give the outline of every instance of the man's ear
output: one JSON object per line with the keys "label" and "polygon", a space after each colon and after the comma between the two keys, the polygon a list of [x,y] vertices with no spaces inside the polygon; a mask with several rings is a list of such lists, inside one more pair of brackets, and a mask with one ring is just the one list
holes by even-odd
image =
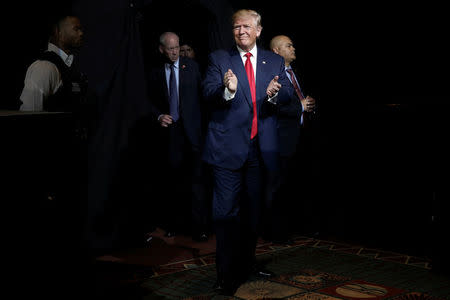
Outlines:
{"label": "man's ear", "polygon": [[262,26],[257,26],[257,38],[259,38],[262,32]]}
{"label": "man's ear", "polygon": [[162,55],[164,51],[163,50],[163,46],[161,45],[159,45],[159,50]]}

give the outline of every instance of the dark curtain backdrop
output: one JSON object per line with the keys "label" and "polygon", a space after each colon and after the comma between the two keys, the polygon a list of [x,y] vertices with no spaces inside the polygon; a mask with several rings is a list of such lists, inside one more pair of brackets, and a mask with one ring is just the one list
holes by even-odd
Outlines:
{"label": "dark curtain backdrop", "polygon": [[[164,1],[104,1],[75,1],[73,7],[76,14],[80,16],[85,32],[85,45],[79,54],[79,62],[89,79],[89,84],[98,101],[98,113],[96,130],[90,142],[87,181],[87,216],[86,221],[87,247],[95,249],[105,249],[119,247],[141,241],[152,226],[152,201],[161,201],[152,197],[152,178],[158,172],[152,168],[152,161],[159,158],[152,157],[152,147],[158,147],[158,141],[153,140],[148,117],[148,100],[152,93],[146,90],[146,70],[151,67],[152,61],[156,59],[159,35],[164,31],[180,31],[189,27],[193,32],[187,32],[190,37],[196,37],[196,30],[206,34],[198,45],[198,54],[202,57],[210,50],[231,46],[231,36],[222,34],[229,28],[224,28],[225,19],[229,20],[231,8],[225,1],[209,1],[179,1],[168,3]],[[198,24],[189,23],[198,12],[205,16],[206,24]],[[191,14],[182,19],[187,12]],[[187,21],[188,27],[181,21]],[[173,10],[174,5],[179,7]]]}
{"label": "dark curtain backdrop", "polygon": [[[140,176],[145,176],[152,170],[143,170],[139,164],[140,146],[151,140],[151,131],[145,131],[145,117],[148,112],[148,99],[146,87],[144,63],[139,29],[140,15],[139,9],[149,2],[111,1],[78,1],[74,3],[74,9],[86,30],[84,47],[79,54],[80,65],[89,78],[89,85],[96,96],[98,114],[96,122],[96,129],[92,136],[88,155],[86,229],[88,248],[105,249],[122,246],[126,242],[131,241],[140,234],[143,240],[145,228],[138,228],[145,223],[132,223],[135,213],[147,208],[151,199],[144,199],[142,186],[137,183],[151,182],[150,177],[140,182]],[[142,132],[141,140],[134,140],[134,132]]]}
{"label": "dark curtain backdrop", "polygon": [[[322,157],[323,171],[322,184],[329,192],[324,197],[331,203],[337,203],[336,198],[344,199],[336,221],[341,224],[354,211],[358,211],[360,197],[368,191],[376,191],[372,201],[386,200],[383,204],[391,203],[394,197],[403,203],[425,193],[416,193],[417,189],[428,189],[443,179],[435,174],[442,169],[447,151],[444,142],[448,96],[448,65],[444,8],[428,2],[409,3],[404,5],[380,2],[356,5],[310,1],[286,2],[203,0],[173,1],[153,0],[78,0],[71,3],[72,8],[80,17],[85,30],[85,44],[78,57],[81,68],[89,77],[89,85],[97,100],[96,129],[90,142],[86,195],[88,246],[95,248],[109,248],[122,244],[126,238],[138,240],[151,224],[152,199],[151,190],[152,163],[151,148],[157,146],[148,127],[148,99],[152,94],[146,90],[146,72],[157,56],[158,38],[163,31],[175,31],[184,40],[192,42],[201,66],[205,67],[207,55],[212,50],[230,47],[233,43],[230,27],[230,18],[233,11],[242,8],[253,8],[262,14],[263,31],[259,43],[266,48],[273,35],[286,34],[293,39],[297,52],[296,64],[310,83],[309,87],[320,103],[322,122]],[[1,109],[16,109],[26,69],[46,44],[50,16],[59,6],[58,2],[49,0],[14,9],[22,14],[18,21],[22,26],[11,40],[18,64],[10,73],[14,82],[1,103]],[[392,196],[385,190],[386,183],[390,188],[404,178],[413,185],[401,185]],[[384,105],[391,103],[403,104],[391,107]]]}

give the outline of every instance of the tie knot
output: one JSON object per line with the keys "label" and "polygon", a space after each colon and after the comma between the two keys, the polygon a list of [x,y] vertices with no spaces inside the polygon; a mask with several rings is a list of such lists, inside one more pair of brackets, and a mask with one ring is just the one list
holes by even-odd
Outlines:
{"label": "tie knot", "polygon": [[249,52],[248,52],[244,55],[248,58],[249,58],[253,55]]}
{"label": "tie knot", "polygon": [[293,74],[293,70],[289,68],[288,70],[287,68],[287,72],[291,74],[292,75]]}

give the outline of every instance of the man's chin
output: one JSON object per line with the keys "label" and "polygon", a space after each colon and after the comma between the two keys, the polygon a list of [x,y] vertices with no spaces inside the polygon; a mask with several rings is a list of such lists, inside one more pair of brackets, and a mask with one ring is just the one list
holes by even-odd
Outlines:
{"label": "man's chin", "polygon": [[244,50],[250,50],[251,48],[251,43],[244,43],[240,42],[242,43],[238,44],[239,47]]}

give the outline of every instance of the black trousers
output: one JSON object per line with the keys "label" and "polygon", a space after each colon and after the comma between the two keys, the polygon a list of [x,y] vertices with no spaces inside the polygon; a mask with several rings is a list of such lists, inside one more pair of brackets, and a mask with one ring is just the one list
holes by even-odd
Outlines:
{"label": "black trousers", "polygon": [[312,134],[304,131],[299,141],[296,152],[289,156],[281,156],[280,161],[281,165],[280,172],[275,174],[269,174],[266,178],[268,182],[268,186],[273,185],[271,202],[266,205],[270,207],[270,233],[273,239],[284,240],[293,234],[298,233],[307,235],[322,231],[323,213],[324,208],[321,199],[319,189],[319,167],[318,163],[319,153],[311,137],[306,134]]}
{"label": "black trousers", "polygon": [[160,168],[161,174],[159,182],[162,190],[159,194],[164,198],[159,199],[162,209],[160,217],[162,218],[160,223],[165,229],[184,232],[207,227],[211,217],[210,206],[210,199],[207,194],[207,189],[205,175],[205,165],[201,159],[201,155],[198,146],[192,145],[186,136],[181,122],[176,122],[169,127],[168,148],[166,160],[167,164]]}

